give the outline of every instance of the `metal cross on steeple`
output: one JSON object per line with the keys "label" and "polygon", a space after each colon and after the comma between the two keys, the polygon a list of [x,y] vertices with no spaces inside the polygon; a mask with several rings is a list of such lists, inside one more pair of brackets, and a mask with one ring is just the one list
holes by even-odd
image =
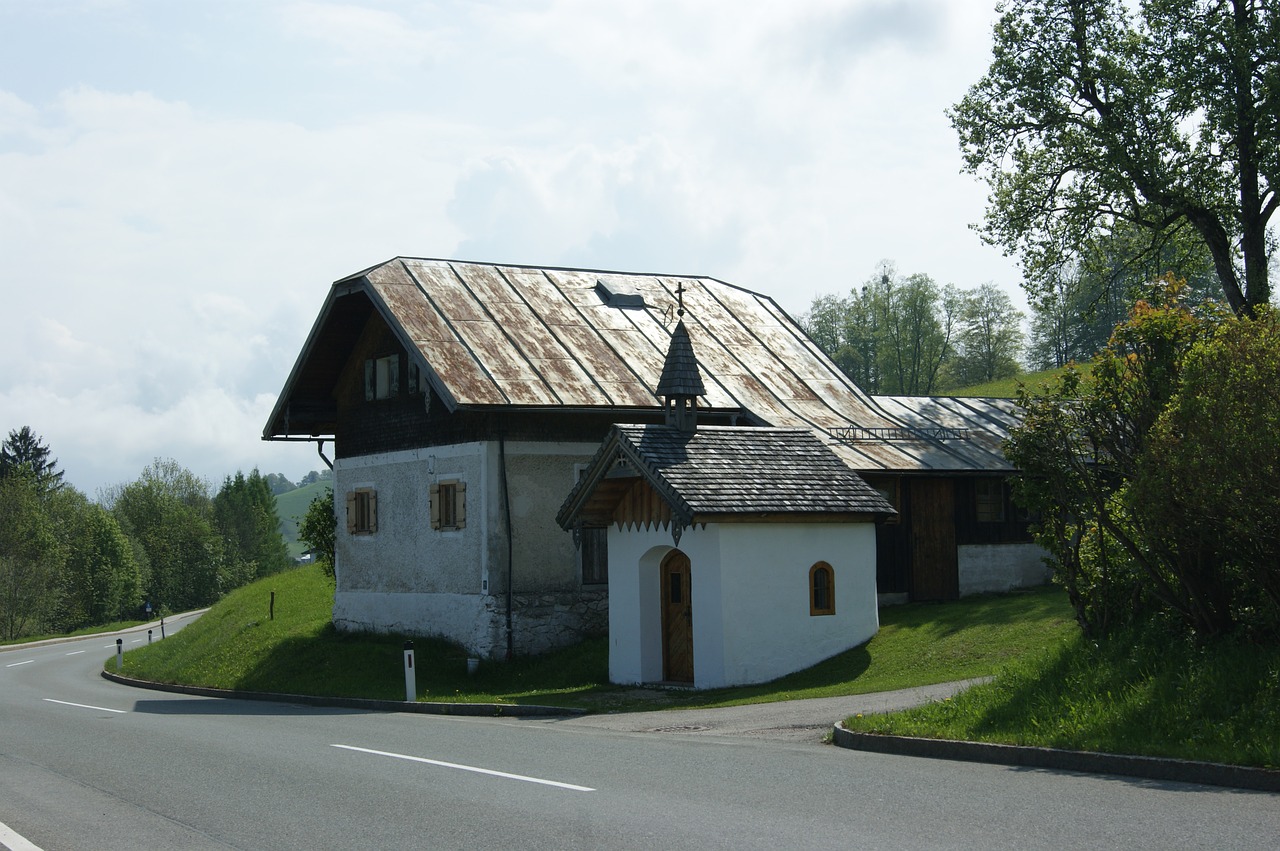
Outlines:
{"label": "metal cross on steeple", "polygon": [[683,302],[683,295],[684,291],[683,282],[679,280],[676,293],[678,301],[677,315],[682,318],[685,312]]}

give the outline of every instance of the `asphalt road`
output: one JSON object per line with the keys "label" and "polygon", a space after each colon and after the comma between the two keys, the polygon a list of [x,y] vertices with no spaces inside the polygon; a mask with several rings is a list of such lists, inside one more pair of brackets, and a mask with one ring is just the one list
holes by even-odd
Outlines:
{"label": "asphalt road", "polygon": [[1180,784],[863,753],[802,741],[733,734],[687,735],[697,723],[626,729],[574,720],[475,719],[333,709],[173,695],[108,683],[97,674],[113,640],[99,637],[63,644],[0,651],[0,845],[54,849],[579,848],[1275,848],[1280,834],[1280,795]]}

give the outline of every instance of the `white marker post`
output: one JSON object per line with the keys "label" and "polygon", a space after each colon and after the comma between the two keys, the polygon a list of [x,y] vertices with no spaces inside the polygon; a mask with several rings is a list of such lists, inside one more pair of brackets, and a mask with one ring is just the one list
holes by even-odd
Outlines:
{"label": "white marker post", "polygon": [[414,647],[412,641],[404,641],[404,665],[406,696],[406,702],[416,702],[416,687],[414,667]]}
{"label": "white marker post", "polygon": [[152,629],[148,629],[148,644],[150,645],[152,642],[152,635],[153,631]]}
{"label": "white marker post", "polygon": [[118,637],[116,644],[117,653],[116,660],[116,664],[117,672],[122,671],[123,640]]}

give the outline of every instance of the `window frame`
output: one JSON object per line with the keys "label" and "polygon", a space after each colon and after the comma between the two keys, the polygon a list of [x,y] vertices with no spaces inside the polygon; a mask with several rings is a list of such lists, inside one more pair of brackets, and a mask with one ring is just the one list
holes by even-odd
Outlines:
{"label": "window frame", "polygon": [[400,354],[389,354],[365,359],[365,398],[367,402],[377,401],[398,397],[400,390]]}
{"label": "window frame", "polygon": [[459,531],[466,528],[466,481],[458,476],[439,480],[431,484],[429,494],[430,510],[430,525],[433,530],[442,532]]}
{"label": "window frame", "polygon": [[377,515],[377,492],[375,488],[369,486],[355,487],[346,493],[346,527],[348,535],[359,536],[364,536],[376,534],[378,528]]}
{"label": "window frame", "polygon": [[[828,563],[824,561],[818,561],[809,569],[808,576],[810,611],[810,616],[827,616],[836,614],[834,568]],[[819,606],[819,590],[825,591],[826,597],[826,606]],[[820,576],[825,578],[825,588],[819,589],[818,580]]]}
{"label": "window frame", "polygon": [[1006,522],[1007,512],[1004,483],[1003,479],[985,477],[974,479],[974,515],[976,523],[996,524]]}

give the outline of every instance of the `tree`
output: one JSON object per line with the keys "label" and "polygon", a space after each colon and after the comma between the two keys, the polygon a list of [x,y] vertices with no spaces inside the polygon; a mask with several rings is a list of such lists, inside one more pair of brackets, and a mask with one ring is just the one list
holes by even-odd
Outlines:
{"label": "tree", "polygon": [[63,556],[54,533],[38,479],[30,469],[19,468],[0,479],[0,636],[12,640],[29,633],[43,622],[53,603]]}
{"label": "tree", "polygon": [[1092,364],[1092,380],[1086,387],[1077,371],[1069,368],[1056,387],[1041,396],[1022,395],[1023,419],[1006,444],[1006,455],[1023,473],[1014,481],[1018,503],[1040,514],[1036,535],[1054,557],[1056,575],[1067,589],[1083,629],[1094,636],[1162,612],[1173,616],[1198,636],[1217,636],[1240,629],[1280,635],[1280,492],[1276,484],[1280,453],[1270,437],[1280,425],[1280,328],[1269,308],[1258,308],[1257,319],[1198,316],[1177,300],[1179,286],[1171,282],[1163,304],[1139,303]]}
{"label": "tree", "polygon": [[1147,452],[1131,483],[1131,499],[1137,520],[1162,557],[1178,574],[1199,577],[1193,585],[1202,596],[1192,601],[1199,609],[1226,611],[1228,620],[1256,631],[1280,634],[1280,444],[1272,437],[1280,432],[1280,316],[1271,308],[1260,308],[1254,321],[1224,322],[1209,339],[1194,347],[1184,360],[1177,393],[1153,426]]}
{"label": "tree", "polygon": [[293,490],[299,487],[282,474],[276,473],[270,473],[265,478],[273,495],[279,495]]}
{"label": "tree", "polygon": [[332,577],[335,571],[336,519],[333,490],[328,487],[323,494],[313,499],[299,527],[299,538],[307,544],[328,575]]}
{"label": "tree", "polygon": [[879,348],[878,367],[880,378],[879,392],[909,395],[928,395],[933,392],[940,368],[952,351],[951,343],[958,311],[959,297],[953,287],[943,292],[929,276],[920,274],[894,278],[887,270],[881,274],[880,289],[875,298],[878,308],[882,342]]}
{"label": "tree", "polygon": [[1143,0],[1136,16],[1124,0],[1005,0],[994,31],[993,64],[948,115],[959,136],[967,170],[989,183],[991,193],[982,233],[991,242],[1021,256],[1029,286],[1041,290],[1046,277],[1082,245],[1127,223],[1145,231],[1149,251],[1185,231],[1193,232],[1208,253],[1227,303],[1237,315],[1250,315],[1270,299],[1268,227],[1280,199],[1280,122],[1280,11],[1274,3],[1257,0]]}
{"label": "tree", "polygon": [[266,479],[255,468],[247,478],[239,471],[234,478],[228,476],[213,501],[213,514],[216,525],[226,544],[222,587],[226,590],[286,569],[290,563],[286,545],[280,533],[280,524],[274,496]]}
{"label": "tree", "polygon": [[157,459],[145,469],[139,479],[122,487],[112,496],[112,512],[122,528],[144,552],[149,571],[146,579],[145,598],[156,606],[173,611],[199,607],[214,602],[223,590],[220,584],[225,546],[213,525],[211,502],[206,483],[172,460]]}
{"label": "tree", "polygon": [[50,514],[65,555],[59,577],[56,598],[49,617],[49,626],[56,631],[70,631],[81,627],[107,623],[125,618],[136,612],[142,593],[142,574],[132,546],[112,514],[100,505],[91,502],[76,489],[67,486],[50,501]]}
{"label": "tree", "polygon": [[1021,369],[1018,362],[1022,349],[1021,312],[1015,309],[1009,296],[993,284],[988,283],[961,295],[960,321],[956,344],[957,353],[950,366],[949,373],[953,387],[983,383],[1020,374]]}
{"label": "tree", "polygon": [[1033,314],[1029,361],[1038,368],[1056,368],[1072,361],[1086,362],[1105,347],[1115,326],[1125,321],[1129,311],[1139,300],[1158,300],[1164,275],[1187,280],[1187,287],[1181,299],[1195,311],[1204,311],[1219,298],[1221,292],[1204,245],[1183,232],[1180,237],[1167,239],[1153,251],[1143,247],[1146,237],[1133,226],[1120,226],[1075,249],[1067,260],[1044,273],[1032,302]]}
{"label": "tree", "polygon": [[55,491],[63,487],[63,472],[57,469],[57,458],[49,459],[50,449],[27,425],[10,432],[7,439],[0,446],[0,478],[8,476],[22,469],[29,470],[42,494]]}

